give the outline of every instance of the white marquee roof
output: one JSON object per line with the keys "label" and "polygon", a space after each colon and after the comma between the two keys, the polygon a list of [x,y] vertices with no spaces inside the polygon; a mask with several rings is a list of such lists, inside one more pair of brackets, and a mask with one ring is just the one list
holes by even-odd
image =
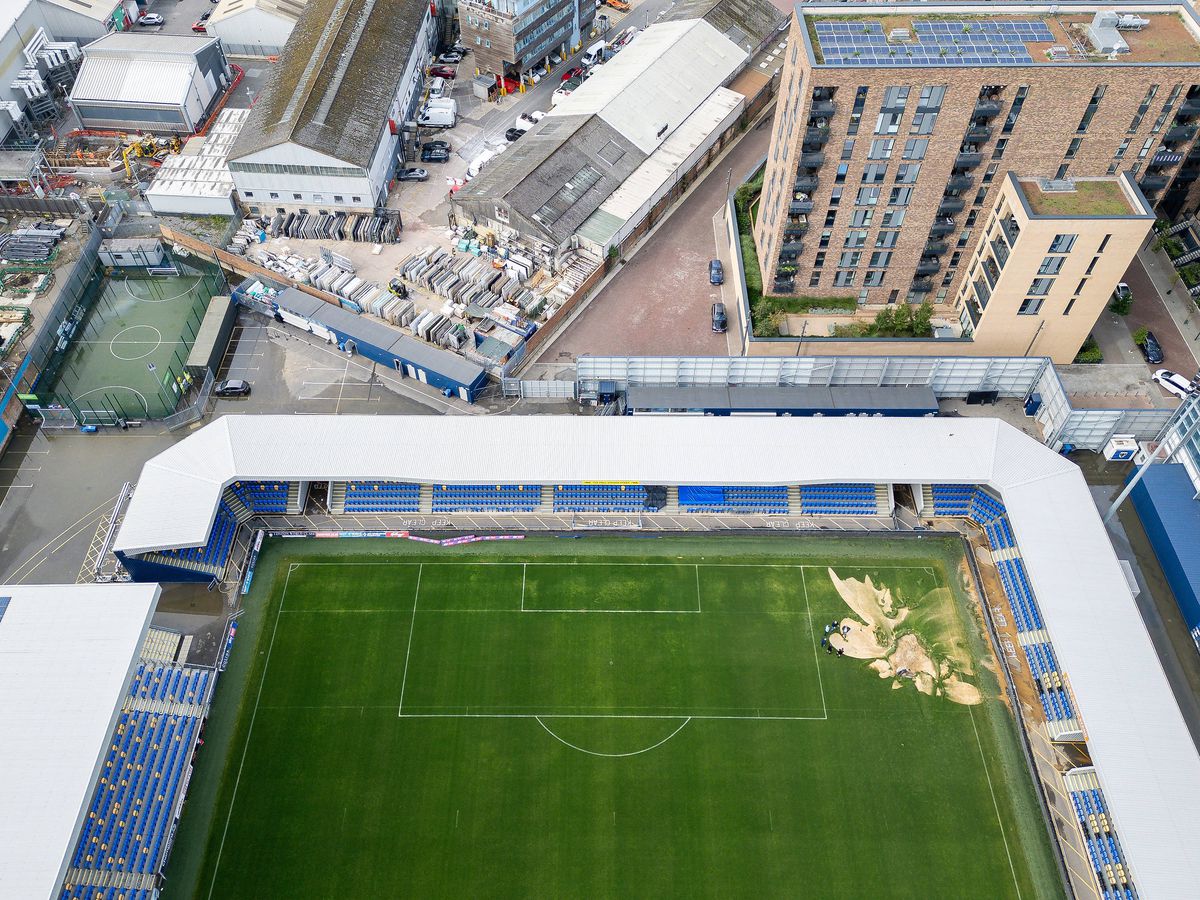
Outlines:
{"label": "white marquee roof", "polygon": [[0,620],[0,898],[55,898],[60,894],[69,855],[75,848],[86,805],[94,790],[100,765],[160,590],[155,584],[0,586],[0,598],[11,598]]}
{"label": "white marquee roof", "polygon": [[384,479],[438,483],[556,483],[588,481],[627,481],[651,484],[790,484],[853,481],[987,484],[1002,496],[1048,631],[1081,709],[1092,757],[1142,897],[1191,899],[1200,880],[1200,843],[1195,840],[1196,811],[1200,809],[1200,760],[1079,468],[1016,429],[995,419],[590,417],[225,416],[146,463],[114,547],[130,553],[205,543],[223,487],[237,479],[304,480]]}

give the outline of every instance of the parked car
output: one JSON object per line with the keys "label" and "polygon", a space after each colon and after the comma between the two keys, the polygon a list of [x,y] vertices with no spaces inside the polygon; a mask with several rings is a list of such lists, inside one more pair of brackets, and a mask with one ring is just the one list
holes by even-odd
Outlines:
{"label": "parked car", "polygon": [[1115,288],[1113,297],[1122,299],[1132,297],[1132,292],[1128,284],[1124,282],[1119,282]]}
{"label": "parked car", "polygon": [[630,4],[625,0],[605,0],[607,5],[615,10],[623,12],[628,12],[630,9]]}
{"label": "parked car", "polygon": [[422,182],[428,180],[429,174],[427,170],[422,168],[402,168],[397,171],[397,180],[402,181],[411,181]]}
{"label": "parked car", "polygon": [[727,315],[725,305],[720,302],[712,304],[711,323],[711,328],[714,333],[725,333],[727,329],[728,325]]}
{"label": "parked car", "polygon": [[191,26],[191,31],[201,33],[206,33],[206,26],[204,20],[194,22]]}
{"label": "parked car", "polygon": [[1180,374],[1164,369],[1159,369],[1153,375],[1151,379],[1166,391],[1182,399],[1186,398],[1195,391],[1190,381]]}
{"label": "parked car", "polygon": [[582,76],[585,71],[582,66],[576,66],[567,70],[561,77],[561,81],[566,81],[573,77]]}
{"label": "parked car", "polygon": [[429,75],[436,78],[440,78],[452,80],[456,78],[456,67],[448,65],[435,65],[430,67],[429,71]]}
{"label": "parked car", "polygon": [[250,395],[251,391],[251,385],[246,381],[239,379],[230,379],[217,382],[213,389],[214,395],[218,397],[245,397]]}
{"label": "parked car", "polygon": [[709,276],[710,284],[715,285],[719,285],[723,284],[724,277],[723,270],[723,263],[718,259],[711,259],[709,266]]}
{"label": "parked car", "polygon": [[422,143],[422,150],[443,150],[448,152],[452,149],[449,141],[444,139],[434,139]]}
{"label": "parked car", "polygon": [[519,121],[529,122],[530,126],[535,124],[545,117],[546,113],[538,110],[535,110],[528,113],[523,113],[518,117]]}
{"label": "parked car", "polygon": [[140,16],[137,21],[139,26],[159,26],[164,24],[165,20],[162,15],[154,13],[148,13]]}
{"label": "parked car", "polygon": [[1151,364],[1158,364],[1164,362],[1164,354],[1160,344],[1157,340],[1153,332],[1147,331],[1145,341],[1138,346],[1146,361]]}
{"label": "parked car", "polygon": [[442,54],[437,57],[436,62],[439,64],[459,64],[462,60],[462,53],[453,50]]}
{"label": "parked car", "polygon": [[514,128],[507,129],[504,135],[506,141],[510,142],[514,142],[524,136],[526,129]]}
{"label": "parked car", "polygon": [[450,155],[448,150],[441,148],[436,148],[424,147],[421,152],[420,161],[424,163],[445,163],[449,161]]}
{"label": "parked car", "polygon": [[434,77],[430,83],[428,95],[430,99],[441,99],[449,93],[450,87],[446,79],[439,77]]}
{"label": "parked car", "polygon": [[206,22],[210,19],[212,15],[212,11],[206,11],[200,16],[198,21],[202,22]]}

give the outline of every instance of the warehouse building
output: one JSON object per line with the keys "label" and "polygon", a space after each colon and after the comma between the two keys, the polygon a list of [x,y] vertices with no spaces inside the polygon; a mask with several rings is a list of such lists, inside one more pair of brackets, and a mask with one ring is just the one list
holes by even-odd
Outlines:
{"label": "warehouse building", "polygon": [[592,0],[552,0],[539,4],[524,0],[463,0],[457,5],[462,41],[473,53],[475,66],[483,73],[519,81],[523,75],[554,55],[562,59],[570,55],[571,49],[579,46],[590,29],[597,6]]}
{"label": "warehouse building", "polygon": [[624,184],[631,187],[587,229],[588,240],[602,251],[629,234],[642,209],[655,202],[664,186],[669,189],[683,172],[734,127],[745,100],[723,86],[745,63],[748,54],[701,19],[650,26],[564,100],[518,142],[455,195],[454,203],[461,216],[505,233],[517,233],[536,243],[561,249]]}
{"label": "warehouse building", "polygon": [[227,158],[249,114],[249,110],[226,108],[220,112],[212,125],[203,136],[196,136],[187,141],[180,153],[168,156],[157,171],[150,188],[145,191],[146,199],[157,213],[167,214],[231,216],[235,212],[233,179],[228,167]]}
{"label": "warehouse building", "polygon": [[232,73],[219,39],[211,37],[132,33],[112,33],[83,47],[84,61],[70,95],[72,105],[85,128],[184,134],[194,132],[201,126],[230,83]]}
{"label": "warehouse building", "polygon": [[263,56],[277,55],[281,52],[305,7],[308,0],[221,0],[206,25],[207,32],[220,38],[228,53],[235,55]]}
{"label": "warehouse building", "polygon": [[[121,31],[134,27],[139,15],[146,11],[134,0],[36,0],[45,27],[60,41],[73,41],[83,44],[101,37],[112,31]],[[6,0],[11,4],[15,0]]]}
{"label": "warehouse building", "polygon": [[431,6],[423,0],[403,0],[387,5],[363,0],[309,0],[230,154],[229,166],[242,203],[264,213],[307,211],[316,212],[369,211],[385,204],[405,123],[411,120],[420,95],[425,66],[436,43],[436,28]]}

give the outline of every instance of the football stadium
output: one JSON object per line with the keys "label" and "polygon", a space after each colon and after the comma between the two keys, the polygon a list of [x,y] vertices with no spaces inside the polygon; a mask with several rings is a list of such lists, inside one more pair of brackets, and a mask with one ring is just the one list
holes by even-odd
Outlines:
{"label": "football stadium", "polygon": [[[224,416],[146,463],[112,545],[136,584],[0,589],[0,651],[23,630],[42,634],[31,655],[1,655],[0,754],[3,789],[30,794],[65,770],[52,804],[30,804],[28,821],[1,824],[0,843],[21,850],[0,874],[3,896],[103,898],[714,896],[1193,898],[1200,868],[1193,818],[1200,805],[1200,761],[1080,470],[998,419]],[[228,590],[237,601],[215,666],[189,666],[170,636],[148,626],[161,582]],[[32,592],[56,592],[61,608],[37,607]],[[15,748],[12,725],[40,722]]]}

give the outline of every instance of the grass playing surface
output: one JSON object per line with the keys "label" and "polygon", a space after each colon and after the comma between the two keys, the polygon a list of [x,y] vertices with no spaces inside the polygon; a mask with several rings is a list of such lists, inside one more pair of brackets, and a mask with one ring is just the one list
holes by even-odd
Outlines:
{"label": "grass playing surface", "polygon": [[911,629],[933,648],[953,632],[981,659],[986,644],[964,599],[961,545],[950,541],[896,542],[694,537],[642,540],[605,537],[579,541],[542,539],[441,550],[394,540],[383,545],[352,542],[277,542],[263,555],[231,668],[221,686],[168,874],[167,897],[612,897],[617,896],[1060,897],[1057,872],[1011,719],[988,669],[974,671],[984,702],[966,707],[880,677],[863,660],[826,655],[819,647],[824,623],[852,615],[830,578],[872,578],[913,609]]}

